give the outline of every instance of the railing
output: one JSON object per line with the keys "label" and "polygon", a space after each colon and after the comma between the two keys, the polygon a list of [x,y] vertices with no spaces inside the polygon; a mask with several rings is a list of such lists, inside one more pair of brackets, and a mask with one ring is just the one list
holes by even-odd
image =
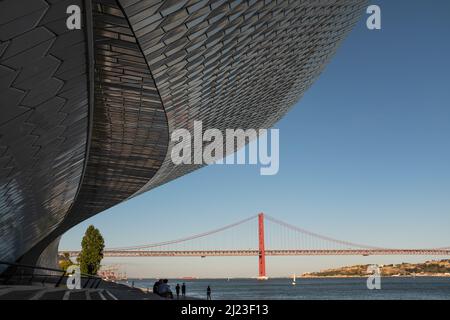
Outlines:
{"label": "railing", "polygon": [[[40,284],[43,286],[50,286],[58,287],[63,284],[65,285],[70,274],[63,270],[38,266],[34,266],[0,261],[0,265],[6,266],[6,269],[0,275],[0,283],[4,285],[25,285]],[[80,280],[82,288],[98,288],[102,281],[101,277],[81,273],[81,278]]]}

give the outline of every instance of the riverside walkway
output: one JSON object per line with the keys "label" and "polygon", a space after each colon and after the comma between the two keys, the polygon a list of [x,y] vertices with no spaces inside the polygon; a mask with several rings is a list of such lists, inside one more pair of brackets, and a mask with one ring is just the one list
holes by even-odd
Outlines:
{"label": "riverside walkway", "polygon": [[55,288],[36,285],[31,285],[27,286],[23,285],[4,285],[0,286],[0,300],[166,300],[151,292],[147,292],[138,288],[132,288],[125,285],[108,282],[102,282],[99,288],[94,289],[90,288],[82,289],[75,289],[71,290],[64,287]]}

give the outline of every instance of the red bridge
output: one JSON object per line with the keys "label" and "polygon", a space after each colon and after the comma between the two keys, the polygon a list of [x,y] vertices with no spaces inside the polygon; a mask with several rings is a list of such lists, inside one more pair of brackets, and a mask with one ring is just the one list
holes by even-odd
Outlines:
{"label": "red bridge", "polygon": [[[138,246],[104,249],[104,257],[180,257],[197,256],[201,257],[212,256],[258,256],[259,268],[259,279],[266,279],[266,256],[293,256],[300,255],[307,256],[330,255],[361,255],[365,256],[374,255],[450,255],[450,247],[417,249],[399,248],[386,248],[376,247],[339,240],[311,232],[291,225],[264,214],[259,214],[221,228],[192,236],[169,241]],[[242,241],[242,235],[253,234],[247,230],[243,232],[238,227],[246,225],[257,218],[257,244],[248,244]],[[224,234],[228,231],[237,229],[239,234],[231,235],[231,244],[226,245],[216,243],[210,239],[220,234]],[[279,228],[269,235],[281,234],[281,237],[269,237],[270,246],[267,250],[267,232],[264,225],[266,220],[276,228]],[[76,257],[80,251],[64,251]],[[202,248],[195,250],[191,247]]]}

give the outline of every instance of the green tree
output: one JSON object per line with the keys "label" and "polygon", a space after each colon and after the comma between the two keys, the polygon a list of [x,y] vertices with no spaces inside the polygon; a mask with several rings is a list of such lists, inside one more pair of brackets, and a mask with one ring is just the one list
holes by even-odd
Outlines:
{"label": "green tree", "polygon": [[59,266],[62,270],[66,271],[68,267],[74,264],[70,258],[70,256],[68,252],[64,252],[62,256],[59,257],[59,262],[58,260]]}
{"label": "green tree", "polygon": [[92,225],[90,225],[87,229],[81,243],[82,248],[80,253],[77,259],[80,265],[80,271],[85,274],[96,275],[100,267],[100,263],[103,257],[104,240],[99,230]]}

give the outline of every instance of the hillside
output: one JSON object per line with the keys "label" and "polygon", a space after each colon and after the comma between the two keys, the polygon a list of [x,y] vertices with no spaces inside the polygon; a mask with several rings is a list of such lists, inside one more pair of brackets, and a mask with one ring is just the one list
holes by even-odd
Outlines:
{"label": "hillside", "polygon": [[[398,264],[380,265],[381,275],[384,276],[450,276],[450,259],[446,259],[442,260],[433,260],[422,263],[404,263]],[[357,265],[341,267],[342,268],[329,269],[318,272],[305,273],[301,276],[306,277],[364,277],[368,275],[367,271],[369,264]]]}

